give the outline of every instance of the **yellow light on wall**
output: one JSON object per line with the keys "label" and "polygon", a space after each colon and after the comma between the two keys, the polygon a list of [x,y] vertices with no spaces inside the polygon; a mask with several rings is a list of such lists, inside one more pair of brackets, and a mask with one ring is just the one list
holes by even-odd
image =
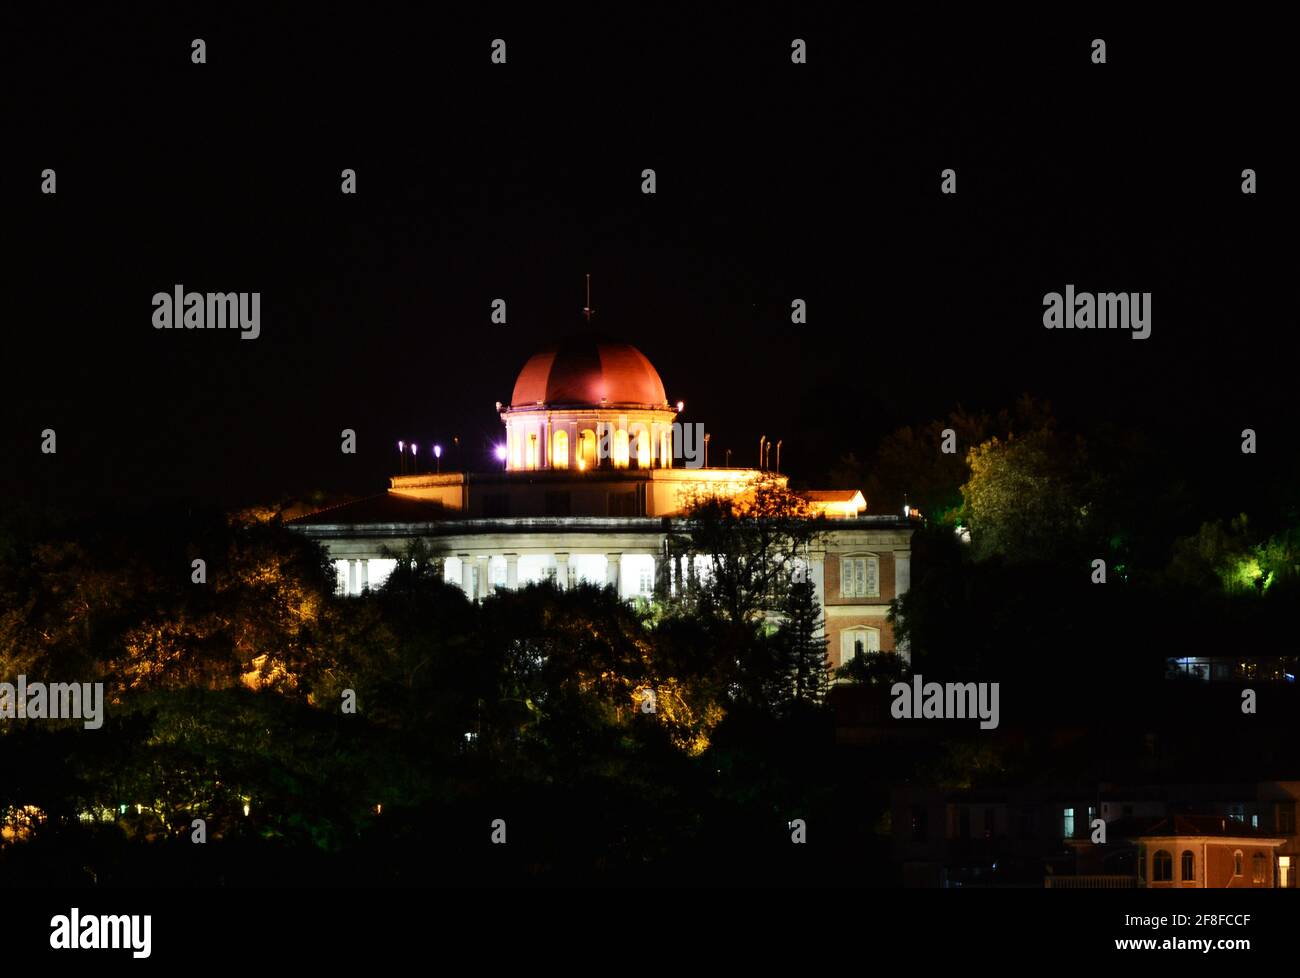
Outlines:
{"label": "yellow light on wall", "polygon": [[552,454],[554,467],[561,468],[567,468],[569,463],[569,443],[567,431],[559,430],[554,433]]}

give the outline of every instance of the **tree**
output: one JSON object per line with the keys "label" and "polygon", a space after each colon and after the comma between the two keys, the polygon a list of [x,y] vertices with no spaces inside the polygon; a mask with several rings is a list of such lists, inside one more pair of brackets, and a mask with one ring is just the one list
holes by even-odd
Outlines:
{"label": "tree", "polygon": [[[959,405],[943,419],[898,428],[882,439],[868,465],[864,466],[852,455],[844,457],[832,474],[838,488],[863,488],[872,510],[878,512],[900,512],[905,501],[932,519],[944,519],[957,510],[961,502],[961,487],[970,477],[968,450],[994,436],[1005,439],[1015,432],[1025,432],[1052,427],[1053,419],[1050,406],[1027,395],[1022,395],[1013,408],[1000,410],[996,416],[972,412]],[[955,452],[942,451],[946,429],[952,429]],[[856,477],[851,485],[844,481]]]}
{"label": "tree", "polygon": [[785,605],[806,553],[821,531],[822,522],[815,518],[809,503],[775,479],[757,475],[734,495],[701,495],[690,501],[686,510],[689,526],[685,557],[704,557],[704,574],[692,576],[688,597],[703,614],[716,616],[737,624],[756,624]]}
{"label": "tree", "polygon": [[1085,454],[1082,442],[1066,440],[1049,428],[1003,439],[994,437],[970,450],[968,461],[972,476],[961,488],[963,500],[962,519],[970,528],[973,554],[978,560],[998,555],[1011,562],[1061,561],[1065,555],[1074,553],[1084,541],[1089,507],[1083,491]]}
{"label": "tree", "polygon": [[812,581],[800,581],[790,586],[784,606],[784,619],[773,638],[777,665],[775,673],[780,685],[774,691],[776,702],[788,705],[795,702],[819,705],[823,703],[829,688],[830,662],[827,652],[827,641],[822,629],[824,623]]}

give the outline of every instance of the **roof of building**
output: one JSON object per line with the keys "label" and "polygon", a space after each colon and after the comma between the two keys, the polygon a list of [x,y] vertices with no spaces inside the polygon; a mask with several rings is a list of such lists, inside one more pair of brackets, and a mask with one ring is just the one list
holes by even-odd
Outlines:
{"label": "roof of building", "polygon": [[287,525],[304,526],[358,524],[417,523],[447,518],[452,513],[437,503],[415,499],[386,492],[330,507],[287,521]]}
{"label": "roof of building", "polygon": [[1205,836],[1212,837],[1256,839],[1262,840],[1272,838],[1272,834],[1253,827],[1247,823],[1222,815],[1175,815],[1167,817],[1132,817],[1119,820],[1112,824],[1109,830],[1113,835],[1131,838]]}
{"label": "roof of building", "polygon": [[518,376],[511,399],[511,408],[536,407],[539,403],[551,406],[587,406],[632,405],[659,408],[668,406],[665,389],[657,371],[641,352],[629,344],[588,334],[570,338],[540,351],[529,359]]}
{"label": "roof of building", "polygon": [[851,489],[847,490],[807,490],[800,493],[807,500],[817,502],[852,502],[860,494],[860,490]]}

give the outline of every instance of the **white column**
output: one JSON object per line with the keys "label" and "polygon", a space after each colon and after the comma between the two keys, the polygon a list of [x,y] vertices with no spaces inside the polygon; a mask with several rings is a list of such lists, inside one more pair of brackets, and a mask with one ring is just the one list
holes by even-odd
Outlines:
{"label": "white column", "polygon": [[357,561],[353,559],[347,560],[348,568],[348,575],[347,594],[353,595],[359,593],[358,589],[357,572]]}
{"label": "white column", "polygon": [[614,588],[617,593],[621,594],[620,577],[621,553],[609,553],[605,555],[607,560],[606,577],[606,585]]}
{"label": "white column", "polygon": [[518,585],[518,554],[505,554],[506,566],[506,587],[511,590],[517,589]]}
{"label": "white column", "polygon": [[470,555],[466,554],[460,554],[462,577],[462,588],[467,597],[474,598],[473,587],[473,566]]}
{"label": "white column", "polygon": [[808,555],[810,579],[813,585],[815,598],[820,609],[819,622],[816,637],[825,637],[825,552],[813,552]]}
{"label": "white column", "polygon": [[569,585],[569,553],[558,553],[554,555],[557,567],[556,581],[557,585],[560,589],[567,589]]}
{"label": "white column", "polygon": [[369,583],[369,559],[365,558],[358,559],[358,588],[359,592],[363,592],[368,589]]}
{"label": "white column", "polygon": [[478,571],[478,598],[482,599],[488,597],[490,588],[489,575],[489,556],[485,555],[477,555],[476,560]]}
{"label": "white column", "polygon": [[900,597],[907,592],[910,587],[910,551],[896,552],[894,556],[895,562],[895,582],[894,597]]}

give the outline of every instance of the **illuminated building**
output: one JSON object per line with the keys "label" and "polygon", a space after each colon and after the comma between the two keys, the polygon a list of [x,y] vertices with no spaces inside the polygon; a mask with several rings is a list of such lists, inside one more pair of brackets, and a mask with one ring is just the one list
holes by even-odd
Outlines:
{"label": "illuminated building", "polygon": [[[692,574],[707,575],[707,558],[670,556],[669,542],[691,500],[703,495],[743,493],[757,479],[785,484],[785,476],[757,469],[707,466],[707,448],[701,427],[679,423],[680,402],[670,402],[658,373],[646,357],[630,345],[585,334],[534,354],[520,371],[509,405],[496,405],[506,431],[496,456],[504,466],[487,472],[443,472],[394,476],[386,493],[302,517],[288,524],[326,547],[339,570],[340,588],[351,595],[381,584],[395,565],[393,555],[420,538],[442,559],[445,577],[474,598],[548,578],[562,587],[581,581],[614,587],[625,600],[677,594]],[[909,587],[911,522],[899,515],[866,515],[867,502],[858,490],[803,493],[811,509],[828,517],[828,528],[807,555],[807,570],[824,611],[831,663],[838,665],[857,652],[894,650],[893,634],[886,617],[890,600]]]}

